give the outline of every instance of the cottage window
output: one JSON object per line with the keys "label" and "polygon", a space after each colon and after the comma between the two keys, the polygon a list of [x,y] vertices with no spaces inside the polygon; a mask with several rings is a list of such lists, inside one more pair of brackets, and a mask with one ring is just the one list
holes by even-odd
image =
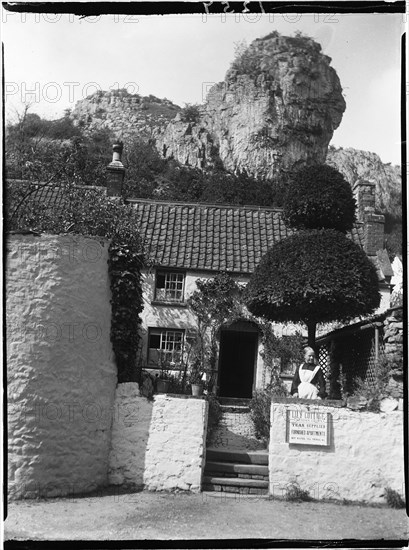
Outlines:
{"label": "cottage window", "polygon": [[171,271],[157,271],[156,276],[155,299],[161,301],[179,302],[183,301],[185,275],[183,272]]}
{"label": "cottage window", "polygon": [[166,329],[155,329],[151,328],[149,332],[148,366],[152,368],[159,368],[176,369],[181,368],[184,336],[184,330]]}

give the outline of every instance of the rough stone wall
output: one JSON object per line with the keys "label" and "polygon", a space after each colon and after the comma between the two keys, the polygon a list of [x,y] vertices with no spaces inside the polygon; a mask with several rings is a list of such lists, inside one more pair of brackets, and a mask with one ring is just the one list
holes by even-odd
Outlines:
{"label": "rough stone wall", "polygon": [[133,487],[143,487],[143,479],[145,467],[145,457],[151,422],[153,406],[153,402],[141,396],[138,383],[133,382],[118,384],[115,397],[110,457],[109,458],[109,483],[115,485],[123,485]]}
{"label": "rough stone wall", "polygon": [[137,383],[128,383],[118,385],[115,400],[112,445],[110,456],[109,479],[110,483],[127,487],[144,487],[149,490],[189,490],[195,492],[200,490],[202,473],[205,456],[205,447],[207,424],[207,401],[180,396],[174,397],[163,394],[157,394],[152,402],[140,396]]}
{"label": "rough stone wall", "polygon": [[108,458],[111,435],[112,408],[117,377],[110,339],[111,306],[107,265],[108,255],[108,243],[78,236],[28,235],[12,235],[7,242],[6,299],[9,465],[9,494],[11,498],[53,496],[89,491],[108,482]]}
{"label": "rough stone wall", "polygon": [[[326,498],[347,499],[354,501],[384,502],[384,488],[388,486],[404,496],[403,415],[401,411],[379,414],[326,406],[283,403],[273,403],[271,410],[271,427],[269,453],[270,493],[280,496],[284,494],[286,485],[292,480],[297,480],[301,488],[309,490],[311,495],[318,499]],[[331,434],[329,447],[286,443],[286,411],[292,409],[325,412],[331,413],[332,417],[330,424]]]}
{"label": "rough stone wall", "polygon": [[178,489],[196,492],[200,491],[202,474],[205,459],[208,405],[207,401],[203,399],[176,397],[158,394],[155,398],[146,453],[144,480],[145,487],[149,490],[171,490]]}
{"label": "rough stone wall", "polygon": [[403,317],[403,308],[399,307],[395,309],[392,309],[390,315],[387,316],[383,323],[384,333],[383,337],[384,343],[384,351],[387,358],[390,362],[391,368],[390,372],[391,376],[388,386],[388,390],[391,396],[395,398],[403,398]]}

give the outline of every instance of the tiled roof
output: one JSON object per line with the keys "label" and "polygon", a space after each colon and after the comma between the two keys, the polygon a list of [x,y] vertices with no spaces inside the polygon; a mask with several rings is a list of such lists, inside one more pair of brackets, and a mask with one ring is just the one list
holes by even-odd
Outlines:
{"label": "tiled roof", "polygon": [[[283,223],[280,209],[251,206],[239,207],[235,206],[163,202],[148,200],[131,200],[137,210],[140,218],[140,233],[145,241],[152,261],[157,266],[209,271],[224,271],[247,274],[252,273],[262,257],[272,245],[292,233]],[[362,227],[358,223],[351,233],[355,242],[361,243]]]}
{"label": "tiled roof", "polygon": [[[252,206],[213,205],[207,204],[181,203],[138,199],[129,201],[138,212],[140,221],[139,230],[148,250],[150,258],[156,266],[215,272],[222,271],[246,274],[252,273],[262,257],[271,246],[293,232],[284,225],[281,209]],[[40,203],[57,211],[65,210],[64,199],[58,185],[40,185],[35,190],[33,198]],[[363,223],[356,223],[351,234],[353,240],[362,246]],[[88,192],[105,193],[105,187],[78,187],[84,191],[84,201]],[[380,268],[375,257],[374,260],[380,280]],[[13,185],[20,185],[25,182],[14,180]]]}

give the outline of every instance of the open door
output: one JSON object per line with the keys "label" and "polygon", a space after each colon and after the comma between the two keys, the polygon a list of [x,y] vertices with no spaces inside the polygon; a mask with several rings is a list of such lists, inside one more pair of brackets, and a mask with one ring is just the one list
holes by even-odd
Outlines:
{"label": "open door", "polygon": [[219,369],[219,395],[223,397],[251,398],[252,396],[255,366],[258,343],[258,331],[223,330],[221,333],[220,346]]}

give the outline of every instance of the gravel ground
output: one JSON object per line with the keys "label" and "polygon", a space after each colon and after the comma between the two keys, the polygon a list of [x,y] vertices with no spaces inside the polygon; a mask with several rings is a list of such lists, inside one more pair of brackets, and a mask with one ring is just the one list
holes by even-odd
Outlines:
{"label": "gravel ground", "polygon": [[19,501],[9,504],[4,534],[6,540],[98,540],[229,539],[294,539],[310,540],[370,539],[408,540],[408,520],[405,510],[316,502],[295,503],[243,495],[221,496],[215,493],[186,494],[138,492],[134,493]]}

